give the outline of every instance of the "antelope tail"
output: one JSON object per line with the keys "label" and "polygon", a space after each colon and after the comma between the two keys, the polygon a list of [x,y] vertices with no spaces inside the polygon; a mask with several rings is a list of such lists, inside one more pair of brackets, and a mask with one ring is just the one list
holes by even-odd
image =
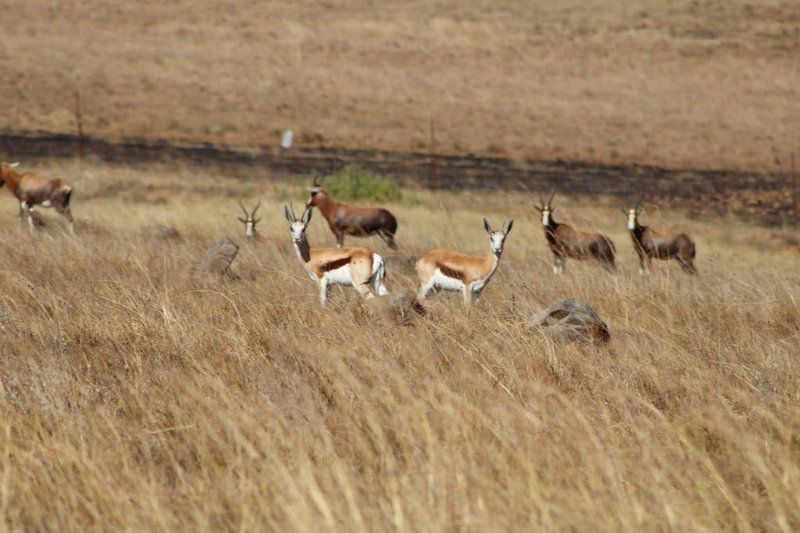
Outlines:
{"label": "antelope tail", "polygon": [[71,198],[72,190],[71,186],[66,186],[63,190],[62,188],[63,194],[63,204],[64,208],[69,207]]}
{"label": "antelope tail", "polygon": [[384,285],[383,281],[386,275],[385,261],[381,258],[379,261],[378,266],[376,270],[372,280],[375,292],[380,296],[388,294],[389,292]]}

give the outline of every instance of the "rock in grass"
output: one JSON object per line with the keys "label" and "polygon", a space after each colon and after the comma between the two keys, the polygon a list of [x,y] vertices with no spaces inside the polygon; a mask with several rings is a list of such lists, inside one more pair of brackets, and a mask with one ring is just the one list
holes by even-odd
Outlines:
{"label": "rock in grass", "polygon": [[381,317],[393,323],[404,325],[409,325],[414,316],[418,316],[425,315],[425,307],[417,301],[415,293],[409,289],[403,289],[390,294],[376,297],[365,301],[367,308],[372,316]]}
{"label": "rock in grass", "polygon": [[171,240],[176,241],[180,240],[180,235],[177,229],[172,226],[164,225],[151,225],[142,227],[141,234],[145,239],[158,241],[159,240]]}
{"label": "rock in grass", "polygon": [[610,339],[610,334],[607,325],[591,307],[583,302],[570,298],[557,300],[531,316],[530,321],[531,325],[542,329],[554,339],[561,341],[579,341],[595,343],[607,343]]}
{"label": "rock in grass", "polygon": [[210,247],[207,251],[201,264],[202,270],[214,274],[223,276],[232,279],[239,279],[239,276],[231,271],[231,265],[239,251],[239,245],[229,237],[226,237]]}

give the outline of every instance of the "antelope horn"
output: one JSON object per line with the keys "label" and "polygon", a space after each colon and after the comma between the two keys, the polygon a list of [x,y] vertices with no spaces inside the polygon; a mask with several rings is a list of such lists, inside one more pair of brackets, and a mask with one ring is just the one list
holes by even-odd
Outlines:
{"label": "antelope horn", "polygon": [[290,202],[289,206],[290,212],[292,216],[295,221],[298,220],[293,210],[292,202]]}
{"label": "antelope horn", "polygon": [[545,203],[543,198],[541,194],[541,193],[538,194],[540,205],[540,206],[544,207]]}
{"label": "antelope horn", "polygon": [[239,201],[239,205],[245,215],[245,218],[249,218],[250,215],[249,214],[242,201],[240,199]]}
{"label": "antelope horn", "polygon": [[255,217],[256,213],[259,208],[261,204],[261,200],[259,200],[252,212],[252,217]]}
{"label": "antelope horn", "polygon": [[556,194],[556,192],[554,189],[548,201],[548,204],[552,203],[553,200]]}

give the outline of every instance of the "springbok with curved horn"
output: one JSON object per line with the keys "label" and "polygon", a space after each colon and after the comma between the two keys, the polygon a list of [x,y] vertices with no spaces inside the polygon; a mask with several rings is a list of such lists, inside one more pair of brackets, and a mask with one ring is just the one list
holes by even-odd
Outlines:
{"label": "springbok with curved horn", "polygon": [[391,249],[398,249],[394,239],[398,224],[393,214],[384,208],[359,206],[336,202],[320,184],[319,180],[315,175],[312,186],[309,190],[311,195],[306,204],[307,207],[318,207],[336,238],[337,247],[342,247],[345,235],[364,237],[377,234]]}
{"label": "springbok with curved horn", "polygon": [[643,275],[645,268],[649,268],[652,258],[665,260],[675,259],[686,273],[691,274],[698,273],[693,263],[696,253],[694,241],[686,233],[673,233],[657,231],[647,226],[642,226],[638,220],[638,215],[644,211],[637,206],[629,209],[620,209],[628,218],[627,226],[631,236],[635,250],[639,259],[639,273]]}
{"label": "springbok with curved horn", "polygon": [[244,214],[244,217],[238,217],[238,220],[245,225],[245,234],[248,239],[256,240],[260,238],[260,235],[256,229],[256,225],[262,218],[256,218],[256,214],[261,204],[261,200],[260,199],[254,208],[249,213],[240,199],[239,205]]}
{"label": "springbok with curved horn", "polygon": [[366,247],[322,248],[311,248],[307,240],[306,231],[312,215],[312,207],[307,207],[299,220],[289,206],[285,206],[285,216],[289,224],[296,253],[311,279],[318,285],[321,304],[326,306],[328,287],[332,284],[352,286],[360,296],[368,299],[374,297],[369,288],[371,283],[377,295],[386,295],[388,291],[383,282],[385,275],[385,263],[383,257]]}
{"label": "springbok with curved horn", "polygon": [[74,234],[74,221],[70,209],[70,200],[73,188],[65,181],[60,179],[48,179],[31,172],[19,174],[14,169],[18,167],[20,163],[0,163],[0,187],[7,185],[10,192],[19,200],[19,218],[21,223],[27,214],[30,230],[34,230],[35,225],[33,217],[34,206],[38,205],[47,208],[52,207],[67,220],[69,232]]}
{"label": "springbok with curved horn", "polygon": [[484,218],[484,228],[490,237],[491,252],[485,256],[474,256],[447,249],[435,249],[428,252],[417,261],[416,268],[421,285],[418,294],[418,300],[422,302],[430,291],[436,288],[453,291],[462,291],[465,306],[468,306],[477,300],[497,269],[504,247],[504,242],[513,225],[513,219],[508,221],[500,232],[493,230],[488,221]]}
{"label": "springbok with curved horn", "polygon": [[566,258],[581,260],[592,259],[598,262],[605,270],[615,271],[615,248],[612,240],[608,237],[599,233],[589,233],[575,230],[572,226],[556,222],[552,215],[555,210],[551,205],[555,195],[554,191],[547,203],[539,196],[540,205],[533,207],[541,213],[541,219],[548,246],[553,254],[554,260],[553,273],[560,274],[564,272]]}

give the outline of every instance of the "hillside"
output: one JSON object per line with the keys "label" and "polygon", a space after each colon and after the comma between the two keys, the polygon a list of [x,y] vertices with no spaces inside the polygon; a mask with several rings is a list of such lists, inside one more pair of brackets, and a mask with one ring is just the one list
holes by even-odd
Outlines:
{"label": "hillside", "polygon": [[389,4],[370,1],[304,3],[286,2],[254,3],[242,1],[158,2],[6,0],[0,43],[0,65],[4,80],[0,87],[0,123],[6,131],[41,130],[72,133],[75,90],[82,91],[87,132],[98,137],[203,140],[245,145],[277,142],[283,129],[295,129],[301,143],[416,151],[427,147],[433,120],[439,151],[458,154],[476,153],[524,158],[560,158],[602,161],[632,161],[672,166],[775,169],[800,142],[800,3],[788,1],[656,1],[638,4],[616,0],[549,2],[415,1]]}

